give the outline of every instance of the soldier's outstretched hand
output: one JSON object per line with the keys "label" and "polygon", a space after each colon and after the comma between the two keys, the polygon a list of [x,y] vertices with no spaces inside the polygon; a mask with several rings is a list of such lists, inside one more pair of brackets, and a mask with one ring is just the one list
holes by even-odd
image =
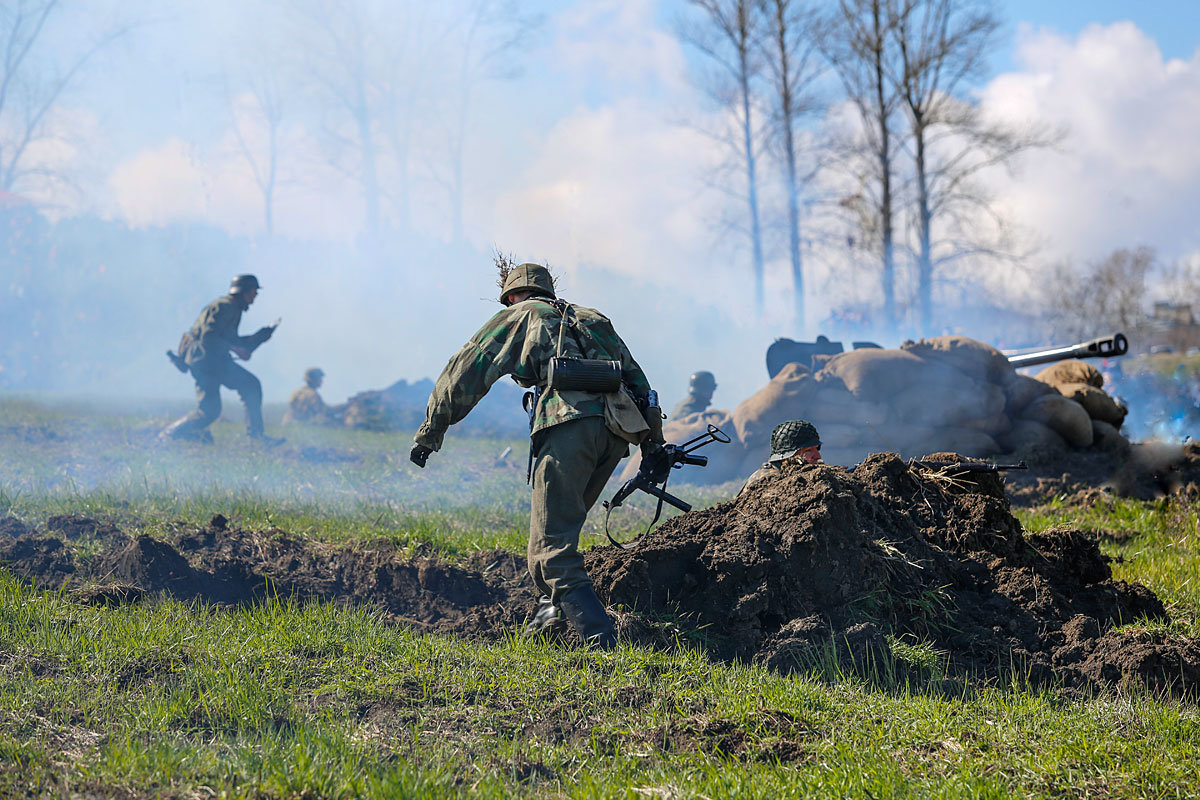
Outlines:
{"label": "soldier's outstretched hand", "polygon": [[414,444],[409,455],[410,460],[420,468],[424,468],[427,462],[428,457],[434,451],[430,448],[421,444]]}

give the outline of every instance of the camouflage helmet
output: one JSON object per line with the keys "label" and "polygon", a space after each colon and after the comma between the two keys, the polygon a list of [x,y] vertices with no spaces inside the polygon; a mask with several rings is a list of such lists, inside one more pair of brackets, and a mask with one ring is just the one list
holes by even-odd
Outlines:
{"label": "camouflage helmet", "polygon": [[305,383],[311,386],[321,381],[325,374],[323,370],[318,367],[312,367],[305,370],[303,378],[304,378]]}
{"label": "camouflage helmet", "polygon": [[781,461],[791,457],[798,451],[810,447],[820,447],[821,443],[817,430],[811,423],[805,420],[790,420],[777,425],[774,429],[771,436],[771,455],[768,461],[773,462]]}
{"label": "camouflage helmet", "polygon": [[554,280],[547,268],[541,265],[530,263],[523,263],[511,270],[508,274],[503,283],[500,294],[500,303],[507,305],[505,298],[511,293],[519,291],[530,291],[537,295],[555,298]]}
{"label": "camouflage helmet", "polygon": [[690,378],[689,385],[689,390],[711,393],[717,386],[714,375],[708,371],[699,371],[692,374]]}
{"label": "camouflage helmet", "polygon": [[251,274],[241,274],[236,276],[232,279],[229,294],[237,294],[255,290],[260,290],[260,285],[255,275]]}

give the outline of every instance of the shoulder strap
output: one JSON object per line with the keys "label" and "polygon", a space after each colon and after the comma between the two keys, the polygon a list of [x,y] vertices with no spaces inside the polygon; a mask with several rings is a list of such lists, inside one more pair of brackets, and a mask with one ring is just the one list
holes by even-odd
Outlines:
{"label": "shoulder strap", "polygon": [[589,353],[578,333],[578,327],[576,323],[568,319],[569,314],[573,316],[573,308],[570,303],[558,298],[535,297],[530,299],[536,299],[550,304],[560,315],[560,319],[556,350],[556,356],[561,357],[562,353],[562,340],[564,328],[569,328],[582,357],[587,358]]}

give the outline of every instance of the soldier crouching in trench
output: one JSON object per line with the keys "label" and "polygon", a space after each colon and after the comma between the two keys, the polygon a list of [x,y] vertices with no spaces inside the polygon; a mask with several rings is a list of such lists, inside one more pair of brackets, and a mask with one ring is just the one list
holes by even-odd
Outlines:
{"label": "soldier crouching in trench", "polygon": [[672,411],[672,417],[677,419],[688,414],[705,411],[711,405],[713,393],[717,387],[715,378],[711,372],[702,370],[692,374],[689,380],[688,394]]}
{"label": "soldier crouching in trench", "polygon": [[245,406],[247,433],[250,438],[270,444],[278,444],[284,440],[265,436],[262,412],[262,387],[257,377],[233,361],[233,354],[247,361],[255,349],[270,339],[275,329],[274,325],[264,326],[250,336],[239,336],[237,331],[242,315],[254,301],[261,287],[255,275],[245,274],[233,278],[228,293],[206,306],[190,329],[182,337],[178,354],[168,351],[167,355],[180,371],[190,371],[195,381],[198,406],[192,412],[168,426],[160,434],[161,439],[188,439],[212,442],[208,426],[219,418],[221,411],[220,388],[224,386],[236,390]]}
{"label": "soldier crouching in trench", "polygon": [[330,406],[325,403],[319,392],[325,374],[323,370],[317,367],[312,367],[305,370],[303,377],[304,385],[293,392],[289,399],[289,406],[283,417],[282,424],[342,425],[346,408],[345,404]]}
{"label": "soldier crouching in trench", "polygon": [[770,475],[776,474],[792,465],[815,464],[823,463],[820,451],[822,444],[815,426],[805,420],[789,420],[778,425],[773,429],[771,437],[771,454],[768,461],[749,477],[739,493],[740,494]]}
{"label": "soldier crouching in trench", "polygon": [[[578,548],[579,536],[587,515],[619,461],[628,454],[628,443],[641,442],[644,454],[661,446],[661,421],[643,418],[651,388],[646,377],[606,317],[592,309],[557,300],[553,278],[545,266],[526,263],[507,271],[502,265],[500,302],[506,307],[485,324],[450,361],[439,377],[428,403],[426,419],[416,434],[409,459],[422,468],[431,452],[440,449],[447,427],[463,419],[499,377],[510,374],[519,385],[535,388],[531,421],[532,497],[528,557],[529,573],[542,596],[525,633],[531,635],[552,630],[563,616],[587,646],[609,649],[617,644],[613,624],[595,593]],[[550,366],[554,356],[608,361],[616,388],[604,393],[573,389],[551,379]]]}

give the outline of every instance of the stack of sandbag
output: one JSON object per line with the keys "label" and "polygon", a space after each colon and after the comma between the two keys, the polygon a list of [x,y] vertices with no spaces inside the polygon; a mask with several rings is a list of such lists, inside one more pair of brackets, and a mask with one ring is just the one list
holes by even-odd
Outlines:
{"label": "stack of sandbag", "polygon": [[733,426],[747,453],[742,471],[750,469],[768,457],[770,431],[783,420],[801,418],[814,422],[820,433],[826,462],[853,464],[872,452],[891,451],[910,457],[946,451],[978,458],[1035,447],[1088,447],[1101,440],[1116,446],[1124,439],[1117,433],[1126,411],[1102,391],[1101,373],[1082,361],[1059,362],[1033,378],[1018,374],[1001,351],[979,341],[956,335],[904,343],[899,349],[863,348],[818,360],[815,373],[798,364],[787,365],[769,384],[734,409]]}
{"label": "stack of sandbag", "polygon": [[1034,448],[1097,447],[1103,449],[1126,449],[1129,443],[1119,431],[1127,414],[1127,408],[1103,391],[1103,376],[1092,364],[1077,360],[1068,360],[1055,363],[1043,369],[1034,377],[1018,375],[1013,384],[1014,390],[1010,396],[1010,412],[1014,418],[1014,427],[1004,444],[1009,450],[1018,451]]}

